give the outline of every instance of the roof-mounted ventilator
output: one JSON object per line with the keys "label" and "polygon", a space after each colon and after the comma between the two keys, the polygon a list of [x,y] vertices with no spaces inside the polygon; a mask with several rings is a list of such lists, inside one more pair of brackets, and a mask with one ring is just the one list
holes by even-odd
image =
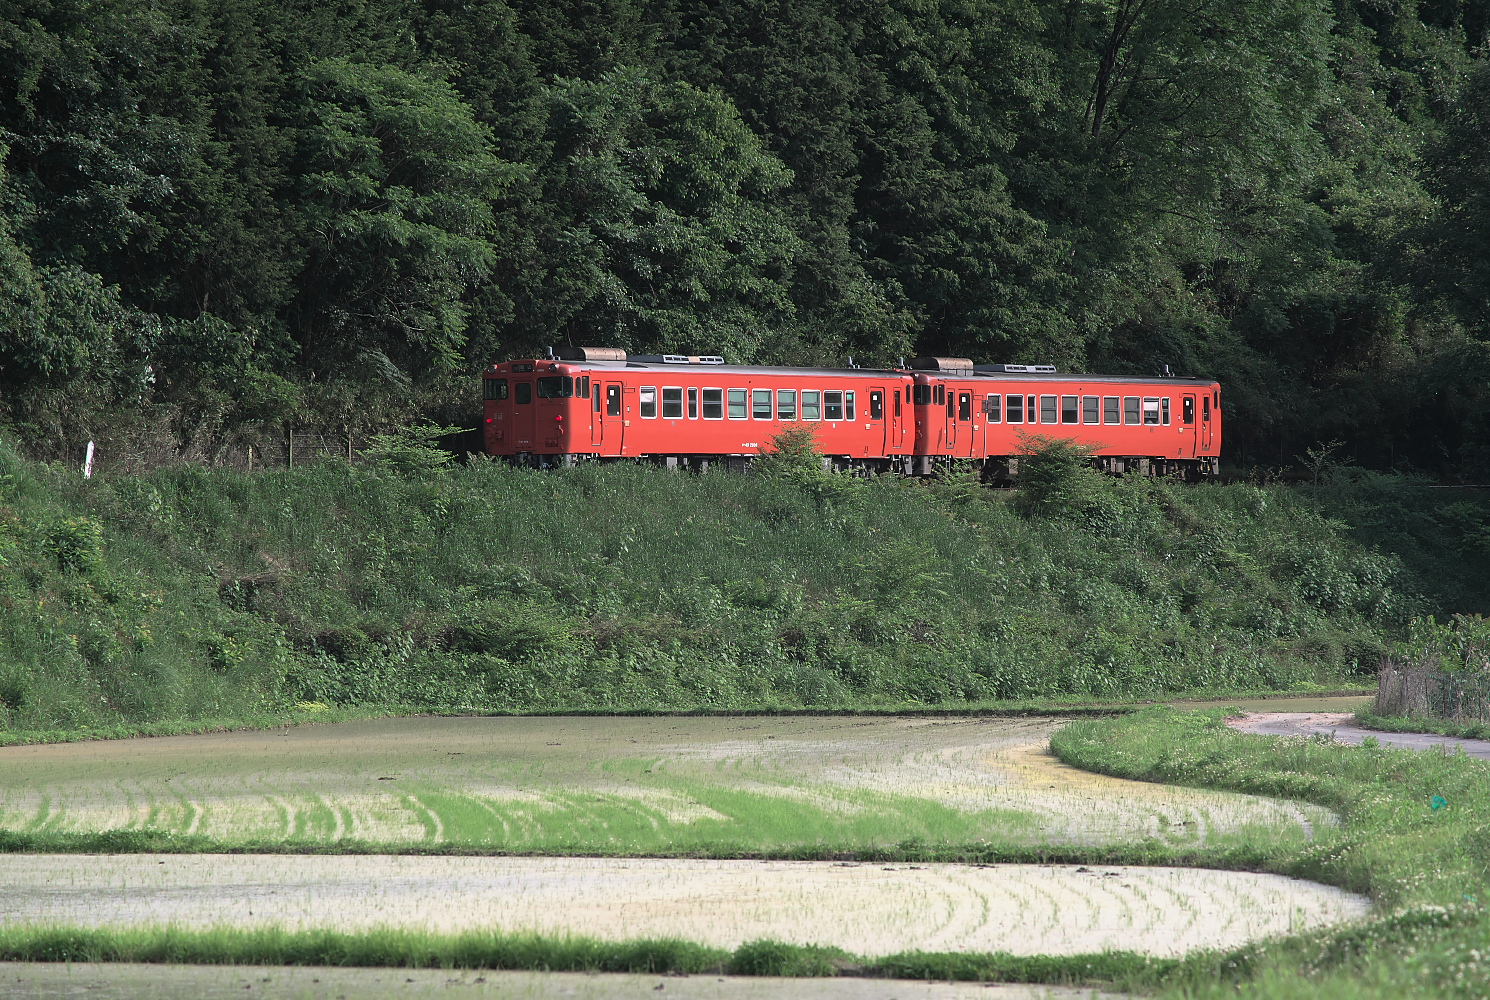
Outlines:
{"label": "roof-mounted ventilator", "polygon": [[911,359],[910,366],[912,370],[933,371],[973,371],[975,367],[971,359],[950,357],[921,357]]}
{"label": "roof-mounted ventilator", "polygon": [[721,356],[706,355],[702,356],[690,356],[670,354],[644,355],[633,356],[629,359],[631,363],[646,364],[671,364],[684,365],[688,364],[707,365],[725,365],[725,359]]}
{"label": "roof-mounted ventilator", "polygon": [[627,362],[627,353],[624,349],[605,347],[560,347],[557,352],[558,359],[568,361],[603,362]]}
{"label": "roof-mounted ventilator", "polygon": [[1001,373],[1023,373],[1046,374],[1056,373],[1057,369],[1052,365],[999,364],[981,364],[973,367],[977,372]]}

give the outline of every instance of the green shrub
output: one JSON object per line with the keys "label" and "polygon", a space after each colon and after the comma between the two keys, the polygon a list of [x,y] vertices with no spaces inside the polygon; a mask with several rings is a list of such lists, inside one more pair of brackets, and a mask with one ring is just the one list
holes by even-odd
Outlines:
{"label": "green shrub", "polygon": [[57,521],[47,529],[44,542],[45,550],[53,556],[59,569],[65,572],[87,575],[95,573],[103,564],[102,541],[102,526],[86,517],[71,517]]}

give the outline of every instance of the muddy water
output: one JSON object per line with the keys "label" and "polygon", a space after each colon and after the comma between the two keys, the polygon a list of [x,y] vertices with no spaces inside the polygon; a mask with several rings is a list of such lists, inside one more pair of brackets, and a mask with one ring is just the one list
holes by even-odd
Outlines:
{"label": "muddy water", "polygon": [[785,979],[770,977],[678,976],[490,971],[377,969],[67,964],[0,964],[0,1000],[60,1000],[86,996],[90,1000],[222,1000],[255,997],[273,1000],[423,1000],[437,997],[441,1000],[528,1000],[559,996],[587,1000],[653,1000],[660,996],[675,1000],[1109,1000],[1122,995],[1074,988],[974,983],[939,983],[865,979]]}
{"label": "muddy water", "polygon": [[150,828],[223,840],[361,841],[379,844],[439,843],[538,852],[663,853],[733,845],[744,850],[805,844],[880,845],[905,841],[1006,844],[1120,844],[1151,838],[1174,845],[1296,844],[1317,836],[1336,821],[1327,810],[1250,796],[1167,787],[1095,776],[1066,768],[1044,748],[1059,719],[933,719],[866,717],[662,718],[412,718],[239,733],[0,749],[0,828],[71,832]]}
{"label": "muddy water", "polygon": [[1367,899],[1326,886],[1265,874],[1170,868],[1039,866],[898,865],[648,859],[198,855],[0,855],[0,923],[124,927],[167,924],[200,929],[221,925],[362,931],[384,926],[448,933],[472,930],[574,934],[604,939],[679,938],[728,949],[761,938],[833,946],[870,958],[911,950],[1063,955],[1121,949],[1173,957],[1200,948],[1221,948],[1360,918],[1369,908]]}

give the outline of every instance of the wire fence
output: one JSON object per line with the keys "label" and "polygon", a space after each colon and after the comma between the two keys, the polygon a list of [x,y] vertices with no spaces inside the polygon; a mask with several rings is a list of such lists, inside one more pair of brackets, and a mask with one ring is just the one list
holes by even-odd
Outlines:
{"label": "wire fence", "polygon": [[1449,672],[1422,665],[1407,664],[1388,658],[1382,663],[1374,709],[1377,714],[1385,716],[1423,716],[1467,722],[1490,722],[1490,675],[1479,671]]}

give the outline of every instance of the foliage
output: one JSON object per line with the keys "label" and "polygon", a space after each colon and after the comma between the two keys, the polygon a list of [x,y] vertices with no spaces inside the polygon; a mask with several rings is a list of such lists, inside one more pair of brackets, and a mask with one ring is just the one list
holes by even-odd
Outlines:
{"label": "foliage", "polygon": [[[1341,829],[1304,848],[1269,859],[1265,868],[1370,894],[1382,908],[1364,924],[1297,939],[1253,945],[1229,954],[1196,956],[1171,975],[1160,996],[1252,996],[1280,998],[1327,996],[1393,997],[1429,991],[1444,996],[1480,996],[1490,985],[1478,956],[1490,934],[1483,900],[1487,891],[1485,807],[1490,801],[1490,773],[1483,763],[1459,755],[1334,743],[1329,737],[1259,738],[1227,729],[1219,712],[1185,714],[1159,709],[1115,720],[1076,723],[1052,737],[1052,749],[1067,763],[1114,776],[1302,799],[1333,808],[1341,814]],[[1447,801],[1442,808],[1432,808],[1434,795]]]}
{"label": "foliage", "polygon": [[556,7],[527,0],[363,0],[316,10],[278,0],[60,5],[10,0],[0,22],[0,128],[5,137],[0,202],[0,374],[7,415],[34,454],[62,458],[105,429],[129,439],[119,450],[208,458],[265,433],[255,388],[268,372],[303,391],[296,420],[338,434],[381,432],[402,421],[469,422],[477,400],[472,376],[494,358],[584,342],[795,364],[952,354],[1134,375],[1174,369],[1225,383],[1228,462],[1281,467],[1314,441],[1341,440],[1340,457],[1368,469],[1418,468],[1471,482],[1490,475],[1490,324],[1485,267],[1487,20],[1483,3],[1235,0],[1200,6],[1170,0],[788,4],[670,0]]}
{"label": "foliage", "polygon": [[1438,670],[1490,673],[1490,620],[1480,614],[1470,615],[1454,615],[1448,623],[1439,623],[1434,616],[1415,618],[1409,623],[1405,640],[1394,645],[1394,657],[1399,661]]}
{"label": "foliage", "polygon": [[823,455],[817,448],[815,428],[809,424],[798,424],[789,427],[771,438],[750,467],[755,474],[771,478],[788,478],[795,476],[821,474]]}
{"label": "foliage", "polygon": [[453,461],[454,456],[448,451],[437,446],[439,437],[460,432],[461,428],[420,424],[397,429],[394,433],[374,435],[362,454],[376,466],[398,474],[409,475],[443,469]]}
{"label": "foliage", "polygon": [[1040,435],[1022,435],[1020,443],[1018,462],[1018,483],[1017,505],[1026,515],[1049,516],[1081,512],[1098,493],[1099,480],[1089,461],[1094,449],[1065,438],[1056,438]]}

